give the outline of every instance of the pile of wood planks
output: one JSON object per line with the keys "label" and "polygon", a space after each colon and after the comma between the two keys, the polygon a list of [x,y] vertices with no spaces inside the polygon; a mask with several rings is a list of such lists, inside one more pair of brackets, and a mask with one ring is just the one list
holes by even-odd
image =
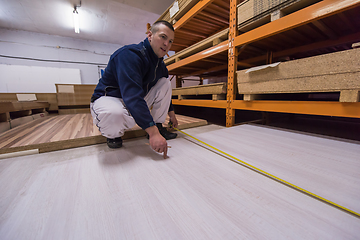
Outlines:
{"label": "pile of wood planks", "polygon": [[339,102],[359,102],[360,80],[360,67],[358,61],[358,57],[360,54],[360,48],[305,58],[281,63],[274,67],[269,67],[256,71],[242,70],[237,72],[238,94],[244,94],[244,100],[261,100],[261,96],[265,94],[298,93],[340,92]]}

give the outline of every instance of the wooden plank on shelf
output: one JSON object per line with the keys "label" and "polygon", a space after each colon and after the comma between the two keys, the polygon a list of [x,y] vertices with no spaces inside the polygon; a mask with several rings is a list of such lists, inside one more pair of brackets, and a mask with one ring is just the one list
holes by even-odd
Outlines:
{"label": "wooden plank on shelf", "polygon": [[217,44],[214,45],[214,41],[219,41],[218,44],[228,39],[228,35],[229,29],[226,29],[209,37],[185,49],[178,52],[170,57],[165,59],[164,62],[167,65],[180,61],[180,60],[199,52],[200,52],[208,48],[217,45]]}
{"label": "wooden plank on shelf", "polygon": [[342,102],[359,102],[359,96],[360,90],[358,89],[356,90],[342,90],[340,93],[340,97],[339,101]]}
{"label": "wooden plank on shelf", "polygon": [[225,94],[226,92],[226,83],[222,82],[223,83],[219,83],[202,85],[188,87],[176,88],[172,89],[172,94],[173,96],[180,95],[192,95],[219,94]]}
{"label": "wooden plank on shelf", "polygon": [[197,53],[179,61],[171,64],[167,66],[168,70],[171,71],[178,68],[182,67],[186,65],[197,61],[226,51],[228,50],[228,43],[229,42],[225,41],[217,45],[210,48]]}
{"label": "wooden plank on shelf", "polygon": [[326,0],[325,0],[319,2],[297,11],[293,13],[283,17],[277,20],[261,26],[251,31],[246,32],[236,37],[234,41],[234,46],[241,46],[247,44],[269,37],[286,31],[309,23],[318,20],[328,17],[347,10],[352,9],[360,5],[359,1]]}
{"label": "wooden plank on shelf", "polygon": [[360,55],[360,49],[352,49],[333,53],[280,63],[278,66],[265,68],[251,72],[246,72],[250,70],[237,71],[238,94],[259,94],[282,93],[320,92],[338,92],[351,90],[355,93],[354,97],[345,97],[345,91],[343,94],[342,102],[348,101],[353,102],[357,97],[355,92],[360,90],[360,66],[356,60]]}
{"label": "wooden plank on shelf", "polygon": [[162,20],[164,20],[170,22],[171,24],[175,24],[177,20],[178,20],[185,14],[195,5],[197,4],[199,0],[177,0],[179,9],[179,11],[174,14],[174,15],[170,17],[170,10],[173,6],[173,4],[170,5],[167,10],[164,11],[157,21]]}
{"label": "wooden plank on shelf", "polygon": [[213,101],[224,100],[226,99],[226,94],[212,94],[212,99]]}
{"label": "wooden plank on shelf", "polygon": [[352,48],[359,48],[360,46],[360,42],[356,42],[358,43],[353,43],[352,46]]}
{"label": "wooden plank on shelf", "polygon": [[321,0],[277,0],[273,1],[253,0],[244,1],[237,6],[238,26],[238,30],[242,32],[246,32],[251,30],[257,27],[278,19],[283,16],[290,14],[313,4]]}
{"label": "wooden plank on shelf", "polygon": [[200,12],[214,1],[215,0],[201,0],[203,1],[198,1],[194,6],[187,11],[183,13],[185,14],[175,22],[177,23],[172,24],[174,25],[175,32],[178,29],[182,27],[189,21],[193,18]]}
{"label": "wooden plank on shelf", "polygon": [[211,100],[190,99],[186,99],[182,100],[178,99],[172,99],[173,106],[174,105],[193,106],[201,107],[218,108],[226,109],[227,105],[226,106],[227,101],[225,100],[219,100],[215,101]]}
{"label": "wooden plank on shelf", "polygon": [[[0,143],[0,154],[35,149],[39,149],[39,152],[45,152],[71,148],[106,142],[106,138],[102,137],[97,127],[93,124],[91,114],[73,114],[69,115],[62,115],[48,116],[44,118],[37,119],[9,130],[0,134],[0,139],[3,139]],[[179,125],[178,128],[182,129],[199,126],[206,125],[208,121],[180,115],[177,115]],[[125,132],[124,139],[128,139],[132,138],[145,136],[146,132],[136,125],[135,127]],[[169,119],[167,117],[164,126],[167,126]]]}

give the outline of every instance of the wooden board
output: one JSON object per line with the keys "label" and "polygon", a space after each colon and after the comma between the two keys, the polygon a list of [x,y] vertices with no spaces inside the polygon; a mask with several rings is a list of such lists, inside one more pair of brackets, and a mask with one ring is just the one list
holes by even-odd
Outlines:
{"label": "wooden board", "polygon": [[[40,152],[45,152],[84,146],[106,142],[106,138],[102,136],[98,129],[93,123],[91,114],[75,114],[71,115],[58,115],[37,119],[9,130],[0,134],[0,154],[27,150],[32,149],[39,149]],[[198,119],[185,116],[177,115],[177,117],[179,124],[178,128],[181,129],[205,125],[207,124],[207,120]],[[128,139],[138,137],[145,136],[146,132],[136,125],[134,128],[125,132],[124,139]],[[166,126],[169,120],[168,117],[165,123]]]}
{"label": "wooden board", "polygon": [[[31,94],[35,94],[37,101],[44,102],[48,102],[49,104],[48,110],[50,111],[54,111],[58,110],[57,97],[56,93],[33,93]],[[22,94],[20,93],[0,93],[0,101],[18,101],[17,96],[17,94]]]}
{"label": "wooden board", "polygon": [[[61,106],[74,106],[89,105],[90,107],[90,100],[96,86],[97,85],[91,84],[56,84],[56,89],[58,101],[58,105]],[[69,90],[72,89],[72,91]]]}
{"label": "wooden board", "polygon": [[226,29],[209,37],[181,51],[180,51],[168,58],[164,59],[164,64],[169,65],[194,54],[202,51],[220,43],[221,42],[226,41],[228,38],[229,29]]}
{"label": "wooden board", "polygon": [[44,109],[49,107],[49,103],[45,102],[37,101],[25,102],[11,101],[13,102],[7,101],[3,102],[0,102],[0,113],[13,112],[23,111],[27,110],[40,109]]}
{"label": "wooden board", "polygon": [[169,9],[173,7],[173,3],[169,6],[167,10],[161,15],[157,21],[162,20],[164,20],[169,22],[172,24],[174,24],[185,14],[194,6],[198,3],[199,0],[177,0],[178,4],[179,10],[174,16],[170,17],[170,14]]}
{"label": "wooden board", "polygon": [[[360,66],[357,60],[360,55],[360,49],[353,49],[349,50],[327,54],[296,60],[281,63],[276,67],[272,67],[252,72],[246,73],[247,70],[237,71],[238,91],[239,94],[253,94],[276,93],[290,93],[313,92],[340,92],[343,90],[353,90],[358,92],[360,89]],[[358,101],[358,95],[352,98],[344,98],[343,101],[352,102]]]}
{"label": "wooden board", "polygon": [[222,98],[217,96],[220,95],[225,96],[227,87],[227,84],[224,82],[220,83],[201,85],[188,87],[176,88],[172,89],[172,96],[178,96],[178,99],[182,99],[187,96],[196,95],[213,95],[213,100],[221,100]]}
{"label": "wooden board", "polygon": [[302,134],[298,132],[290,132],[271,127],[247,124],[203,134],[196,136],[201,140],[249,164],[309,191],[347,208],[360,213],[360,206],[358,203],[360,199],[360,164],[359,160],[360,152],[360,142],[352,141],[344,141],[340,139],[323,137],[318,135]]}
{"label": "wooden board", "polygon": [[[355,217],[252,171],[181,137],[170,141],[169,158],[165,160],[146,145],[146,139],[140,139],[124,142],[124,148],[114,150],[107,148],[106,144],[62,151],[1,160],[0,165],[0,212],[1,219],[0,236],[4,239],[164,239],[355,239],[359,236],[360,220]],[[270,165],[273,158],[282,154],[283,162],[272,166],[285,173],[291,169],[282,167],[288,160],[303,154],[302,148],[283,152],[285,143],[279,140],[276,132],[270,135],[271,141],[265,141],[272,146],[262,151],[264,139],[255,134],[246,134],[247,138],[237,138],[243,133],[236,131],[236,141],[220,142],[241,153],[246,151],[246,158],[260,161],[258,153],[270,151],[263,160],[269,159]],[[308,168],[304,169],[301,160],[294,170],[305,179],[313,174],[319,175],[337,173],[333,178],[334,182],[342,178],[346,182],[344,186],[356,196],[355,201],[359,203],[359,176],[349,183],[345,168],[333,169],[334,165],[323,164],[317,154],[324,155],[322,151],[316,151],[316,147],[323,144],[315,141],[310,155],[311,159],[302,159]],[[206,139],[220,143],[218,137],[224,137],[221,131],[211,132]],[[323,183],[312,181],[317,192]],[[313,171],[323,167],[327,167],[325,171]],[[295,140],[297,136],[291,136],[288,140]],[[335,151],[337,157],[344,153]],[[312,158],[317,160],[307,165]],[[349,196],[339,195],[346,200]]]}
{"label": "wooden board", "polygon": [[86,113],[90,113],[90,108],[74,108],[72,109],[59,109],[58,112],[60,114],[65,114],[63,115],[70,114],[77,114]]}
{"label": "wooden board", "polygon": [[247,0],[249,1],[244,1],[237,6],[237,14],[238,30],[242,32],[246,32],[265,24],[271,22],[274,14],[284,16],[290,14],[308,6],[315,3],[321,0],[270,0],[272,1],[264,0]]}

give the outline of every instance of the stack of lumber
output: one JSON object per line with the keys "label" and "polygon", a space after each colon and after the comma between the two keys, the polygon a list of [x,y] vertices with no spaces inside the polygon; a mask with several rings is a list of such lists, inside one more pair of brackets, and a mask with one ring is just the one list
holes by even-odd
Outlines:
{"label": "stack of lumber", "polygon": [[209,48],[214,46],[222,42],[227,40],[228,38],[229,29],[226,29],[209,37],[185,49],[180,51],[168,58],[164,59],[164,64],[169,65],[179,61],[180,60],[188,57]]}
{"label": "stack of lumber", "polygon": [[8,130],[15,127],[33,120],[44,117],[47,115],[46,109],[50,108],[49,107],[49,103],[40,101],[28,101],[30,102],[22,101],[24,102],[16,101],[0,101],[0,133]]}
{"label": "stack of lumber", "polygon": [[97,85],[74,84],[56,84],[57,97],[59,109],[59,114],[64,114],[85,113],[90,113],[90,100],[96,86]]}
{"label": "stack of lumber", "polygon": [[172,90],[172,95],[174,96],[178,96],[178,100],[184,99],[188,99],[192,97],[192,96],[205,95],[212,95],[212,100],[220,100],[225,99],[225,97],[227,90],[227,86],[225,82],[221,82],[223,83],[219,83],[202,85],[187,87],[180,88],[176,88]]}
{"label": "stack of lumber", "polygon": [[[199,0],[175,0],[173,4],[160,16],[158,20],[164,20],[174,24],[196,4]],[[170,9],[174,7],[174,4],[177,4],[179,9],[173,16],[170,16]]]}
{"label": "stack of lumber", "polygon": [[237,72],[238,94],[244,94],[244,100],[255,100],[261,98],[261,94],[292,93],[297,93],[340,92],[339,102],[359,102],[360,80],[360,66],[358,60],[360,53],[360,48],[343,51],[290,61],[281,63],[274,67],[270,67],[255,71],[242,70]]}
{"label": "stack of lumber", "polygon": [[39,101],[43,102],[47,102],[49,103],[49,107],[46,109],[49,111],[57,111],[58,109],[58,104],[57,97],[56,93],[0,93],[0,101],[10,101],[12,102],[20,100],[17,98],[20,97],[23,95],[34,95],[36,100]]}
{"label": "stack of lumber", "polygon": [[[106,138],[102,136],[97,126],[93,124],[92,116],[89,114],[74,114],[50,116],[32,121],[2,133],[0,133],[0,154],[12,153],[22,151],[26,151],[34,149],[38,149],[40,153],[85,146],[106,142]],[[207,125],[207,121],[200,119],[185,116],[177,115],[178,124],[178,129],[190,128],[200,126]],[[126,131],[122,139],[127,139],[145,136],[146,132],[136,125],[133,128]],[[167,126],[169,121],[169,116],[165,122],[164,126]]]}
{"label": "stack of lumber", "polygon": [[237,7],[239,9],[237,10],[238,22],[238,27],[240,31],[245,32],[279,18],[306,7],[310,5],[320,1],[321,0],[258,0],[250,0],[241,2]]}

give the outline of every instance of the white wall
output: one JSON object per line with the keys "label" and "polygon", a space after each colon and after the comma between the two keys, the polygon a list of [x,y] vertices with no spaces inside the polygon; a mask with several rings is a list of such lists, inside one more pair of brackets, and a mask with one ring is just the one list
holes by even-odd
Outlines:
{"label": "white wall", "polygon": [[5,79],[8,81],[0,81],[0,93],[56,93],[56,84],[81,84],[80,69],[63,68],[59,68],[36,66],[8,65],[0,64],[0,80]]}
{"label": "white wall", "polygon": [[[80,70],[81,84],[97,84],[99,77],[99,67],[105,67],[112,53],[121,46],[119,45],[82,40],[66,37],[57,36],[24,31],[0,29],[0,64],[11,65],[36,66],[53,68],[76,69]],[[39,60],[28,60],[19,58],[30,58]],[[7,79],[0,79],[1,83],[8,81]],[[29,86],[33,83],[28,82]],[[48,76],[49,80],[52,77]],[[35,78],[37,76],[30,76]],[[52,60],[51,62],[47,60]]]}
{"label": "white wall", "polygon": [[[105,68],[111,54],[116,50],[121,47],[120,45],[91,41],[38,33],[16,30],[12,30],[0,28],[0,64],[5,65],[11,65],[34,66],[48,68],[60,68],[64,70],[69,69],[76,69],[80,71],[81,84],[97,84],[99,77],[99,68]],[[35,80],[27,82],[28,85],[22,85],[20,89],[26,89],[16,92],[33,92],[34,85],[39,83],[35,76],[29,76]],[[8,82],[12,79],[1,77],[7,74],[0,74],[0,92],[9,92],[1,86],[14,85]],[[200,82],[190,81],[184,81],[183,87],[198,85]],[[62,80],[60,83],[71,83],[76,84],[79,82],[74,82]],[[175,77],[172,81],[172,87],[175,88],[176,82]],[[29,58],[38,60],[29,60],[20,58]],[[47,76],[50,80],[53,76]],[[169,52],[171,56],[174,53]],[[41,92],[40,89],[36,92]]]}

